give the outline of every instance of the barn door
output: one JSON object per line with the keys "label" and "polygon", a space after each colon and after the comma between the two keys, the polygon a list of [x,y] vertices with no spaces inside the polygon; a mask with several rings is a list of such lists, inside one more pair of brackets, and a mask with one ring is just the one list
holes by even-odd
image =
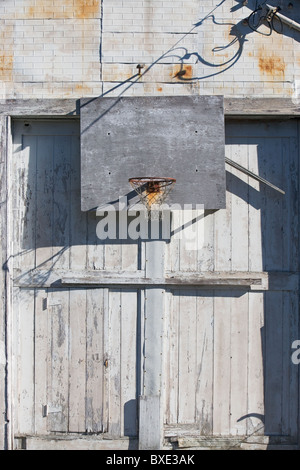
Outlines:
{"label": "barn door", "polygon": [[[298,121],[230,121],[226,127],[226,156],[284,190],[284,194],[256,181],[238,170],[226,165],[227,192],[226,197],[226,209],[214,212],[206,211],[203,218],[204,236],[198,249],[190,249],[186,241],[173,239],[167,247],[168,269],[173,276],[188,280],[200,274],[211,278],[214,274],[215,285],[199,287],[185,285],[169,291],[167,295],[167,319],[164,369],[165,385],[165,437],[183,447],[194,445],[225,445],[225,436],[230,447],[257,445],[297,444],[298,435],[299,368],[291,360],[291,345],[299,335],[299,154]],[[266,279],[261,285],[240,286],[240,280],[246,277]],[[235,284],[222,285],[222,279],[234,273]]]}
{"label": "barn door", "polygon": [[12,165],[13,188],[14,289],[15,361],[15,378],[16,402],[15,429],[16,435],[43,435],[55,432],[64,433],[108,433],[113,437],[133,437],[137,435],[137,399],[139,383],[138,373],[139,361],[139,294],[137,289],[92,288],[83,284],[73,287],[60,283],[63,277],[91,271],[121,271],[135,273],[139,266],[139,244],[134,242],[123,245],[101,242],[96,235],[97,218],[94,213],[83,213],[80,209],[80,164],[79,123],[75,121],[20,121],[14,122],[14,149]]}

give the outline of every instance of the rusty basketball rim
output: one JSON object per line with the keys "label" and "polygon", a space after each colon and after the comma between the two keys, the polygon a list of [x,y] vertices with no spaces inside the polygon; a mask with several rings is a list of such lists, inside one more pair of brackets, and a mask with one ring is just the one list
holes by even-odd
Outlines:
{"label": "rusty basketball rim", "polygon": [[172,189],[176,182],[176,178],[166,177],[133,177],[129,179],[129,182],[133,188],[139,196],[141,201],[145,206],[148,212],[152,210],[152,206],[156,206],[156,211],[161,206]]}

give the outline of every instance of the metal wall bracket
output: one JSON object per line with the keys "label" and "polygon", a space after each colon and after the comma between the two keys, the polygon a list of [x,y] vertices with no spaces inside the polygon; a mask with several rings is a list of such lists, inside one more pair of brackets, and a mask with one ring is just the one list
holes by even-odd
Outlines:
{"label": "metal wall bracket", "polygon": [[42,406],[42,415],[43,417],[47,417],[49,414],[58,413],[62,412],[62,407],[58,407],[52,406],[47,404]]}

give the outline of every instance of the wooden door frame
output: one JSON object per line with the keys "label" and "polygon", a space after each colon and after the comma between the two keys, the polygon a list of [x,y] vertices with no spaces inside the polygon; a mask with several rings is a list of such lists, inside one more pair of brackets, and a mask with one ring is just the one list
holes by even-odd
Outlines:
{"label": "wooden door frame", "polygon": [[[10,164],[12,153],[12,122],[13,118],[48,119],[80,119],[80,109],[79,100],[73,99],[1,99],[0,104],[0,134],[1,158],[0,175],[1,207],[0,218],[2,251],[1,249],[2,268],[0,281],[2,294],[0,301],[0,397],[0,449],[14,449],[13,408],[13,362],[14,358],[12,350],[13,340],[12,308],[11,231],[10,227],[12,214],[11,205],[11,188],[12,182],[11,177]],[[251,118],[262,119],[287,119],[300,117],[300,108],[296,106],[290,98],[225,98],[224,103],[225,118],[232,118],[247,119]]]}

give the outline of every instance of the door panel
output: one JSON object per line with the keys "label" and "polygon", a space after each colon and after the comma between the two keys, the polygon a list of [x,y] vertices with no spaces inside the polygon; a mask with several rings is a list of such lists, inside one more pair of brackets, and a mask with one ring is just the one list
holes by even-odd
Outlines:
{"label": "door panel", "polygon": [[[166,326],[165,395],[165,422],[167,429],[195,425],[196,434],[211,436],[244,436],[275,435],[293,442],[297,441],[298,394],[298,370],[291,360],[291,344],[299,335],[298,289],[285,284],[283,276],[281,281],[270,285],[268,291],[257,292],[230,287],[216,290],[190,289],[173,290],[168,293],[167,308],[169,314]],[[226,156],[284,190],[284,195],[231,167],[226,166],[227,180],[226,209],[213,212],[205,211],[203,219],[204,227],[204,242],[201,249],[191,254],[190,263],[183,246],[185,241],[172,239],[169,244],[166,269],[178,273],[180,266],[195,273],[237,271],[254,272],[267,271],[279,279],[281,274],[299,273],[299,157],[297,121],[268,122],[260,121],[230,121],[226,127]]]}
{"label": "door panel", "polygon": [[64,273],[103,269],[136,271],[138,267],[140,243],[112,244],[101,242],[96,235],[97,220],[94,213],[82,213],[80,209],[80,168],[79,123],[75,121],[27,121],[22,120],[14,122],[14,149],[12,167],[14,182],[13,204],[14,264],[15,279],[26,279],[33,270],[37,275],[33,281],[23,288],[15,287],[14,308],[16,373],[15,380],[17,390],[15,428],[17,433],[28,434],[106,432],[113,436],[137,436],[137,399],[139,383],[137,368],[140,363],[140,353],[137,315],[140,310],[138,290],[93,289],[82,286],[76,289],[65,287],[58,283],[47,289],[48,278],[58,272],[60,278]]}
{"label": "door panel", "polygon": [[137,349],[138,341],[137,328],[138,296],[136,290],[80,289],[17,289],[15,297],[15,320],[18,327],[17,360],[18,367],[16,377],[19,389],[17,400],[17,429],[20,434],[46,434],[50,432],[77,433],[91,433],[108,432],[112,437],[137,436],[137,406],[138,368]]}
{"label": "door panel", "polygon": [[[96,214],[80,212],[79,174],[80,166],[78,122],[29,121],[17,121],[14,128],[14,150],[12,167],[14,182],[13,208],[14,260],[15,277],[22,280],[33,270],[40,270],[33,284],[14,288],[15,361],[16,405],[15,430],[20,434],[75,433],[106,433],[115,437],[137,435],[137,399],[143,389],[143,368],[146,363],[143,334],[146,298],[142,289],[93,288],[85,286],[74,288],[56,284],[46,289],[45,284],[56,271],[65,274],[88,271],[130,272],[132,279],[136,271],[145,272],[146,258],[154,274],[164,268],[167,274],[179,277],[181,273],[229,272],[272,272],[274,276],[299,272],[298,222],[299,202],[298,179],[298,130],[296,120],[280,123],[232,122],[227,125],[226,156],[285,190],[285,196],[227,166],[226,210],[179,212],[172,213],[173,235],[157,259],[147,242],[101,241],[96,237]],[[276,281],[266,292],[229,287],[220,289],[156,289],[165,296],[163,316],[157,310],[154,315],[165,322],[162,354],[149,352],[163,363],[162,377],[163,413],[165,425],[194,427],[200,435],[256,436],[263,435],[285,436],[292,443],[297,437],[298,395],[298,369],[290,361],[290,347],[299,330],[298,291],[283,282]],[[187,221],[195,236],[178,236]]]}

